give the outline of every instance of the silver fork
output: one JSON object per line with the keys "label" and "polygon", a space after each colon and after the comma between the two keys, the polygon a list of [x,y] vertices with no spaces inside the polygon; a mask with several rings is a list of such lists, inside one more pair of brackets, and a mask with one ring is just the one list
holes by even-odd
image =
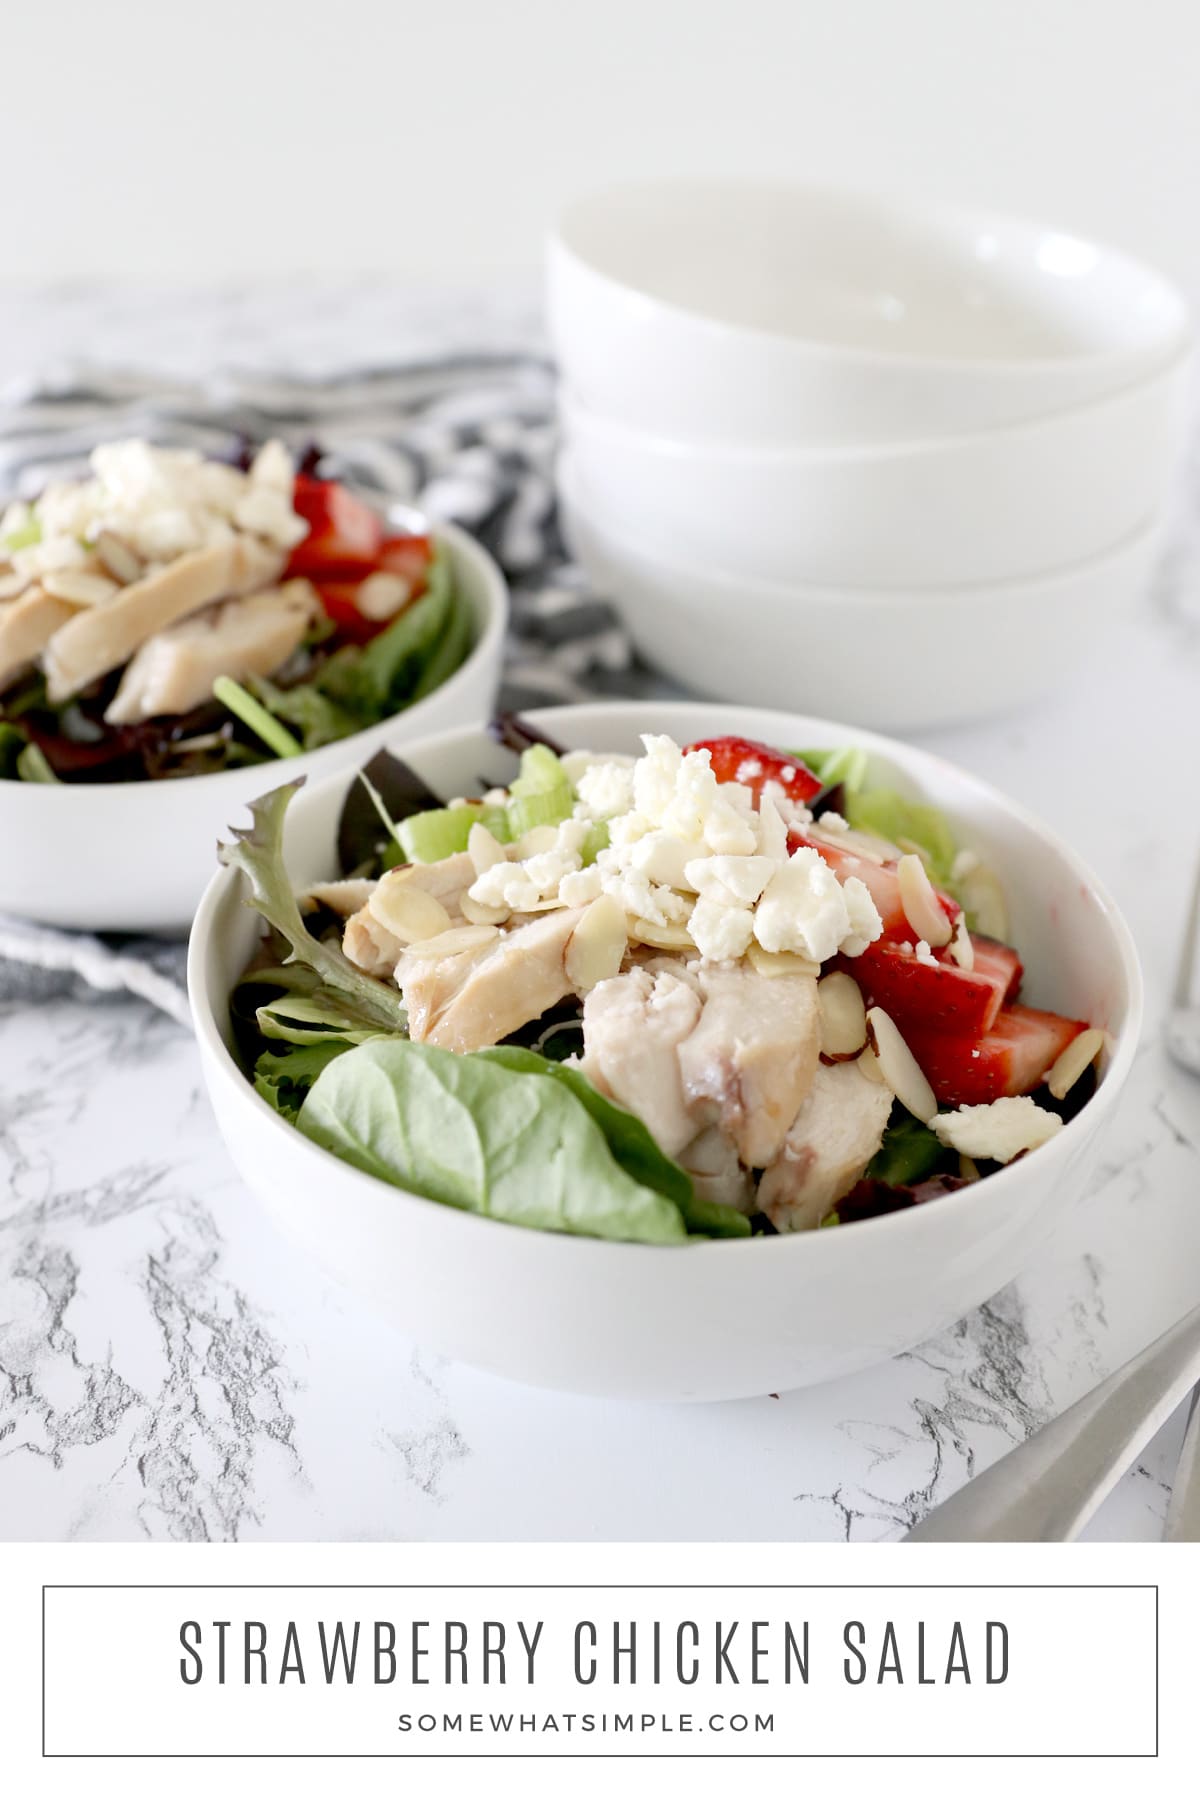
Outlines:
{"label": "silver fork", "polygon": [[[1196,1383],[1163,1531],[1164,1541],[1200,1541],[1200,1311],[1199,1307],[1061,1415],[930,1513],[905,1541],[1067,1541],[1076,1536],[1127,1467]],[[1189,906],[1179,969],[1165,1035],[1167,1051],[1189,1073],[1200,1076],[1200,869]]]}

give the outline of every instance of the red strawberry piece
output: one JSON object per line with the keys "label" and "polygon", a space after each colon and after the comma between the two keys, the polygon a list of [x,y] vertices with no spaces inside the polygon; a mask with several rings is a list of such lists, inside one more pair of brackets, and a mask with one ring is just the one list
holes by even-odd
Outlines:
{"label": "red strawberry piece", "polygon": [[975,940],[975,967],[969,971],[961,968],[945,948],[935,953],[933,963],[920,959],[909,945],[880,940],[859,957],[841,959],[841,965],[858,983],[868,1005],[877,1005],[889,1014],[906,1039],[914,1032],[943,1032],[975,1039],[991,1028],[1008,994],[1020,982],[1021,966],[1015,952],[990,940]]}
{"label": "red strawberry piece", "polygon": [[301,474],[296,477],[293,495],[293,509],[309,523],[309,535],[293,549],[285,572],[289,576],[341,582],[362,579],[376,568],[383,537],[382,525],[373,510],[339,483]]}
{"label": "red strawberry piece", "polygon": [[[870,892],[882,919],[885,938],[901,942],[913,942],[915,935],[901,902],[896,862],[881,863],[861,854],[851,845],[844,846],[831,840],[814,841],[798,829],[789,833],[789,848],[792,852],[801,847],[815,848],[843,883],[853,875],[861,879]],[[949,921],[955,925],[961,913],[961,907],[947,895],[935,890]]]}
{"label": "red strawberry piece", "polygon": [[759,742],[733,736],[727,736],[692,743],[687,750],[709,750],[713,770],[719,783],[738,782],[752,789],[756,797],[760,797],[767,782],[776,781],[790,798],[803,806],[821,790],[822,783],[801,759]]}
{"label": "red strawberry piece", "polygon": [[974,1040],[935,1030],[910,1028],[904,1035],[942,1107],[982,1104],[1001,1097],[1032,1092],[1063,1050],[1086,1026],[1082,1022],[1016,1004],[1002,1009],[990,1030]]}

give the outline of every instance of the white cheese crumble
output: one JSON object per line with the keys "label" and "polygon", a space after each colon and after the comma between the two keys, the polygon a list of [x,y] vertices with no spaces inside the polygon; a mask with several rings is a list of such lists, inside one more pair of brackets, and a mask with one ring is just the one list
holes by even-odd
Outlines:
{"label": "white cheese crumble", "polygon": [[961,1107],[954,1111],[939,1114],[932,1120],[932,1128],[941,1142],[967,1156],[1007,1163],[1020,1153],[1040,1147],[1061,1130],[1063,1121],[1058,1115],[1038,1106],[1031,1097],[1003,1097],[987,1104]]}
{"label": "white cheese crumble", "polygon": [[917,960],[929,966],[938,967],[937,960],[929,943],[923,939],[919,939],[915,946],[915,955]]}
{"label": "white cheese crumble", "polygon": [[[661,927],[683,925],[704,959],[722,962],[744,956],[754,939],[768,951],[794,951],[820,962],[840,952],[857,956],[882,934],[882,923],[868,888],[853,876],[843,884],[813,848],[788,852],[788,827],[810,820],[778,782],[766,782],[756,810],[754,791],[738,782],[718,783],[707,751],[684,752],[670,737],[646,734],[643,755],[635,761],[575,753],[563,762],[578,795],[573,815],[535,856],[518,854],[483,871],[469,889],[472,900],[492,908],[518,911],[554,899],[574,908],[605,894],[614,898],[628,917]],[[606,821],[609,841],[590,868],[582,868],[582,846],[590,824]]]}
{"label": "white cheese crumble", "polygon": [[262,447],[248,472],[205,457],[196,451],[160,448],[138,438],[97,446],[90,457],[91,476],[85,480],[50,482],[35,505],[42,540],[12,554],[14,569],[33,576],[86,560],[86,550],[106,531],[145,561],[157,564],[223,542],[238,528],[264,538],[280,550],[290,550],[307,535],[308,525],[292,508],[294,473],[286,448],[276,440]]}

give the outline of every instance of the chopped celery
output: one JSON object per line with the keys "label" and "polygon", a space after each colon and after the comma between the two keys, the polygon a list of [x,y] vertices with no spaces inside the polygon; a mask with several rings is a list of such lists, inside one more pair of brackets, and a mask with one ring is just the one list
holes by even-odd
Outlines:
{"label": "chopped celery", "polygon": [[36,516],[31,516],[27,523],[14,529],[0,541],[4,552],[9,555],[16,551],[40,543],[42,536],[42,527]]}
{"label": "chopped celery", "polygon": [[534,827],[558,824],[571,816],[574,806],[574,795],[561,763],[553,751],[543,744],[533,744],[522,753],[520,773],[511,785],[507,813],[509,833],[514,842]]}
{"label": "chopped celery", "polygon": [[459,806],[425,811],[411,815],[396,827],[396,837],[407,861],[425,863],[436,862],[466,850],[471,827],[481,822],[502,842],[508,828],[503,810],[478,802],[467,802]]}
{"label": "chopped celery", "polygon": [[581,850],[582,865],[586,867],[594,864],[601,850],[608,848],[610,839],[608,821],[599,821],[591,824],[588,828]]}
{"label": "chopped celery", "polygon": [[28,742],[15,758],[15,766],[17,778],[26,782],[57,785],[59,781],[40,746],[33,742]]}

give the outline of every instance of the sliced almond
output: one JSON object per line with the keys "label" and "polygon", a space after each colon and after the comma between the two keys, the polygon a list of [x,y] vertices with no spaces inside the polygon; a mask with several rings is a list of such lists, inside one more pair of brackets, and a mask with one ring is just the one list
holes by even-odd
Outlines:
{"label": "sliced almond", "polygon": [[115,580],[125,585],[133,584],[142,577],[144,570],[141,560],[131,548],[112,532],[105,530],[99,534],[93,547],[97,557]]}
{"label": "sliced almond", "polygon": [[468,838],[467,849],[478,877],[498,863],[506,860],[506,851],[490,830],[479,821],[471,826]]}
{"label": "sliced almond", "polygon": [[964,916],[960,915],[957,921],[953,937],[950,944],[950,953],[958,965],[968,973],[974,969],[974,948],[966,924]]}
{"label": "sliced almond", "polygon": [[822,1055],[833,1058],[852,1057],[862,1050],[867,1040],[865,1004],[858,985],[848,973],[836,971],[820,979],[817,988],[820,1022],[820,1049]]}
{"label": "sliced almond", "polygon": [[999,880],[987,866],[978,863],[970,867],[959,883],[958,895],[966,911],[973,916],[975,930],[982,935],[1005,941],[1009,930],[1008,910]]}
{"label": "sliced almond", "polygon": [[626,918],[623,909],[611,895],[601,894],[587,906],[567,945],[564,960],[565,972],[577,993],[584,994],[603,981],[619,974],[627,946]]}
{"label": "sliced almond", "polygon": [[498,925],[507,921],[511,916],[511,909],[506,906],[491,906],[475,900],[467,893],[462,896],[459,902],[459,906],[464,918],[472,925]]}
{"label": "sliced almond", "polygon": [[415,942],[409,945],[406,951],[408,958],[439,959],[455,956],[479,949],[498,939],[501,935],[497,926],[486,926],[469,925],[449,929],[438,934]]}
{"label": "sliced almond", "polygon": [[446,933],[451,926],[451,918],[446,909],[436,897],[407,879],[407,871],[396,871],[381,880],[368,898],[367,907],[372,916],[402,943],[410,944]]}
{"label": "sliced almond", "polygon": [[64,569],[46,574],[41,581],[44,590],[57,598],[81,606],[98,606],[112,598],[119,590],[119,584],[109,576],[99,575],[83,570]]}
{"label": "sliced almond", "polygon": [[539,825],[531,828],[520,838],[513,853],[515,860],[525,860],[556,848],[558,840],[557,827],[549,825]]}
{"label": "sliced almond", "polygon": [[22,594],[31,584],[33,577],[14,571],[0,575],[0,602],[11,600]]}
{"label": "sliced almond", "polygon": [[876,835],[851,828],[833,830],[822,826],[819,821],[806,828],[806,835],[815,841],[825,843],[838,848],[851,850],[865,859],[881,866],[900,857],[901,851],[897,846]]}
{"label": "sliced almond", "polygon": [[935,893],[920,857],[909,853],[900,857],[897,870],[900,899],[907,920],[919,939],[924,939],[933,949],[949,944],[952,934],[952,925]]}
{"label": "sliced almond", "polygon": [[797,953],[767,951],[753,940],[746,951],[746,959],[757,973],[767,978],[776,978],[788,975],[803,975],[814,977],[819,975],[821,965]]}
{"label": "sliced almond", "polygon": [[973,1159],[964,1153],[959,1154],[959,1175],[962,1180],[969,1182],[973,1182],[980,1179],[979,1169]]}
{"label": "sliced almond", "polygon": [[856,1060],[856,1065],[867,1078],[876,1083],[882,1085],[883,1079],[878,1060],[873,1050],[868,1047],[864,1049]]}
{"label": "sliced almond", "polygon": [[660,925],[642,918],[636,918],[627,922],[627,935],[631,941],[665,949],[690,949],[695,947],[685,925],[680,924]]}
{"label": "sliced almond", "polygon": [[410,598],[412,590],[410,582],[402,576],[388,571],[378,571],[365,578],[359,585],[355,601],[356,608],[365,617],[374,621],[389,620],[402,610]]}
{"label": "sliced almond", "polygon": [[1097,1028],[1089,1028],[1075,1037],[1057,1059],[1046,1076],[1046,1084],[1053,1098],[1063,1099],[1105,1047],[1105,1033]]}
{"label": "sliced almond", "polygon": [[898,1029],[888,1014],[878,1007],[873,1007],[866,1014],[868,1042],[876,1054],[884,1083],[907,1110],[924,1123],[929,1124],[937,1113],[937,1104],[932,1088]]}

